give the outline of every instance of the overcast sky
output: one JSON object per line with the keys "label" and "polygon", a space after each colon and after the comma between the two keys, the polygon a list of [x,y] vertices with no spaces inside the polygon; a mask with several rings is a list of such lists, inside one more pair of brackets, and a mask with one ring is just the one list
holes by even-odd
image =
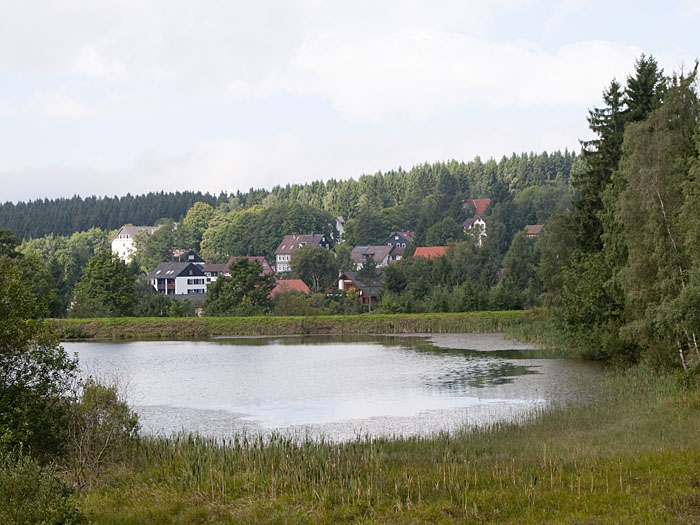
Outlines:
{"label": "overcast sky", "polygon": [[659,1],[535,0],[325,1],[319,0],[221,1],[137,0],[0,0],[0,202],[75,195],[122,195],[164,190],[232,191],[319,179],[344,178],[442,160],[500,157],[515,152],[580,148],[577,140],[587,137],[586,109],[600,104],[601,92],[613,77],[624,81],[640,53],[654,54],[667,72],[690,66],[700,53],[700,0]]}

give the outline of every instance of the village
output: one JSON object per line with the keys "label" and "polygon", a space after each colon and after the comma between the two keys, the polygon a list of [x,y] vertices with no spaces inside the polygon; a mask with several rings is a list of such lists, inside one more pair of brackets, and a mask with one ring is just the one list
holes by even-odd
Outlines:
{"label": "village", "polygon": [[[147,277],[155,292],[178,301],[187,300],[196,305],[201,305],[207,297],[207,288],[219,278],[231,278],[229,267],[241,258],[259,263],[262,275],[273,275],[276,283],[270,296],[293,291],[308,295],[312,292],[302,279],[292,278],[291,256],[294,251],[303,247],[319,247],[330,251],[334,241],[323,234],[310,233],[304,234],[293,233],[283,237],[274,253],[275,258],[272,264],[262,255],[231,256],[226,263],[215,263],[206,261],[193,250],[175,249],[168,260],[161,262]],[[384,278],[384,268],[401,260],[410,252],[412,257],[434,258],[444,256],[449,246],[414,246],[415,238],[414,231],[392,231],[380,245],[354,246],[350,254],[351,267],[340,269],[334,283],[327,289],[325,293],[354,292],[362,305],[370,305],[377,302]],[[134,240],[139,234],[151,235],[161,226],[139,226],[125,225],[117,232],[111,243],[112,252],[126,263],[130,262],[135,252]],[[491,199],[472,199],[463,201],[462,206],[474,213],[462,223],[463,230],[470,233],[479,247],[487,235],[486,211],[491,203]],[[370,258],[377,270],[376,278],[369,282],[359,273]],[[543,231],[543,225],[525,225],[525,235],[533,240]],[[335,225],[339,236],[336,242],[343,242],[344,219],[337,216]]]}

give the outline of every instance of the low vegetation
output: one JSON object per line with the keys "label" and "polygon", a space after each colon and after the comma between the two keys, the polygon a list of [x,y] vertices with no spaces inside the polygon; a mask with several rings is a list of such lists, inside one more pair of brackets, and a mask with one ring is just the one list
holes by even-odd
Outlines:
{"label": "low vegetation", "polygon": [[476,312],[452,314],[402,314],[392,315],[374,314],[370,315],[324,316],[309,317],[297,316],[273,317],[267,316],[179,318],[115,318],[93,319],[61,319],[54,321],[59,333],[64,340],[75,339],[203,339],[220,336],[303,335],[314,334],[347,335],[424,333],[440,333],[501,332],[504,326],[517,326],[522,323],[526,313],[517,311],[498,312]]}
{"label": "low vegetation", "polygon": [[549,407],[526,420],[427,438],[370,439],[364,436],[343,444],[293,440],[279,435],[266,440],[240,434],[224,442],[183,435],[166,438],[144,438],[134,448],[130,459],[105,475],[100,484],[80,494],[79,507],[95,523],[178,523],[211,522],[331,523],[344,522],[383,523],[399,522],[608,523],[683,523],[700,521],[700,460],[697,437],[700,427],[700,397],[696,384],[684,375],[662,374],[641,367],[611,376],[598,403],[583,406]]}

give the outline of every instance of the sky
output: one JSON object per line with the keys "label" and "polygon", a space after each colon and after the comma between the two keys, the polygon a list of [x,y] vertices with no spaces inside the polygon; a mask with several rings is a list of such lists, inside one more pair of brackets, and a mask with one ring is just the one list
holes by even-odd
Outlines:
{"label": "sky", "polygon": [[652,54],[667,73],[691,68],[700,51],[700,0],[638,1],[436,0],[369,1],[273,0],[255,2],[231,0],[0,0],[0,202],[62,197],[193,190],[218,193],[333,178],[340,179],[438,161],[484,159],[529,151],[579,150],[579,140],[590,138],[586,120],[587,109],[601,105],[601,93],[613,78],[624,82],[641,53]]}

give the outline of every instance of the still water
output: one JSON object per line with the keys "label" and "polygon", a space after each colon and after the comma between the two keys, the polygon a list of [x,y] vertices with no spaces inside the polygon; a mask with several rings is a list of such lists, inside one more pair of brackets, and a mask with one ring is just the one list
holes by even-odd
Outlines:
{"label": "still water", "polygon": [[423,435],[527,416],[534,409],[555,403],[584,402],[594,399],[602,370],[593,364],[547,357],[542,351],[505,339],[499,334],[442,334],[431,336],[384,336],[353,338],[308,337],[219,339],[205,342],[165,342],[157,341],[118,343],[97,342],[63,343],[67,351],[78,355],[83,373],[109,381],[116,380],[139,415],[144,432],[166,434],[185,430],[216,437],[226,437],[235,432],[263,433],[274,432],[339,440],[353,439],[358,435]]}

